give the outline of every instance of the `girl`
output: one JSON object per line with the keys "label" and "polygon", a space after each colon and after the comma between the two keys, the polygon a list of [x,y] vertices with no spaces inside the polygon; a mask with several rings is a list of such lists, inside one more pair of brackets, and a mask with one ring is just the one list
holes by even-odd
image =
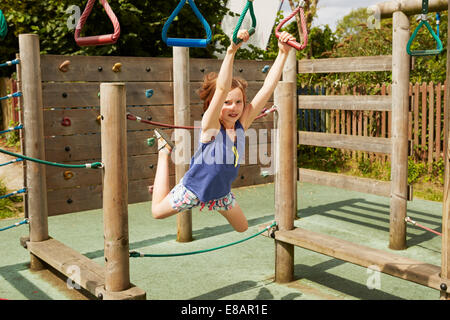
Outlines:
{"label": "girl", "polygon": [[240,46],[250,38],[247,30],[241,30],[237,36],[244,41],[237,45],[232,41],[228,48],[218,75],[214,73],[208,74],[205,78],[199,94],[204,103],[204,113],[201,123],[200,143],[198,148],[191,160],[190,167],[179,183],[171,191],[169,185],[169,164],[170,154],[175,146],[168,136],[161,130],[155,129],[155,135],[158,140],[158,163],[152,193],[152,216],[157,219],[165,218],[182,211],[198,206],[208,206],[209,210],[217,210],[226,218],[236,231],[243,232],[248,229],[248,222],[234,195],[231,191],[231,184],[237,176],[239,167],[239,156],[245,149],[245,132],[251,125],[255,118],[259,115],[274,91],[280,78],[290,47],[287,42],[296,38],[286,32],[281,33],[278,41],[279,53],[265,80],[263,85],[250,104],[246,104],[246,97],[245,92],[247,84],[244,80],[232,77],[233,64],[235,55]]}

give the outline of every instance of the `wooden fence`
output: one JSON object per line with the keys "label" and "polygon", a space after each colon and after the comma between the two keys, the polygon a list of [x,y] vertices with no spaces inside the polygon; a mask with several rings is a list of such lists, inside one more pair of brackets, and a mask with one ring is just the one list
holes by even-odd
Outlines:
{"label": "wooden fence", "polygon": [[[409,119],[408,137],[412,144],[412,154],[415,160],[430,163],[442,160],[446,147],[444,143],[444,133],[447,129],[444,120],[448,115],[449,108],[446,99],[445,92],[447,83],[431,83],[410,84],[410,111],[408,115]],[[299,110],[299,130],[372,137],[378,137],[391,138],[391,111],[373,111],[335,110],[331,111],[317,110]],[[330,95],[338,94],[343,95],[364,95],[365,87],[343,88],[339,91],[328,90]],[[313,88],[298,88],[298,95],[306,94],[325,95],[326,91],[324,87],[317,86]],[[391,85],[381,84],[376,87],[379,95],[391,95]],[[387,156],[370,154],[371,158],[376,157],[385,160]],[[352,152],[353,155],[359,154],[364,156],[368,153]]]}

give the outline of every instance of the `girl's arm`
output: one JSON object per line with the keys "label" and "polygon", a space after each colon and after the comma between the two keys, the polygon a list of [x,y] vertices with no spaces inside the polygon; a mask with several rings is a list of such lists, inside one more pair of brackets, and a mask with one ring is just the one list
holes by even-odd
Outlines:
{"label": "girl's arm", "polygon": [[208,108],[202,118],[202,134],[201,141],[210,141],[212,136],[215,136],[220,129],[220,124],[219,119],[222,108],[228,94],[231,89],[231,86],[233,74],[233,66],[235,54],[242,44],[244,42],[248,41],[250,36],[246,30],[240,30],[237,37],[243,40],[240,44],[236,45],[232,40],[230,46],[228,47],[216,81],[216,88]]}
{"label": "girl's arm", "polygon": [[262,87],[255,96],[249,105],[246,106],[240,119],[245,131],[249,128],[254,120],[260,113],[273,93],[281,77],[282,73],[289,51],[291,48],[286,42],[290,40],[295,40],[295,38],[290,34],[286,32],[282,32],[279,38],[278,44],[279,46],[279,52],[266,78]]}

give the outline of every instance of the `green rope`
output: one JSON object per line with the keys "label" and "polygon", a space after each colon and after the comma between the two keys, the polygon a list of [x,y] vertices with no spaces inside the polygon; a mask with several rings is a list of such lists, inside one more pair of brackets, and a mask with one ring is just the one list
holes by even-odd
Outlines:
{"label": "green rope", "polygon": [[[422,0],[422,11],[421,20],[418,26],[414,31],[407,44],[407,53],[412,56],[423,56],[436,55],[440,54],[443,50],[443,46],[442,42],[439,37],[434,31],[430,25],[427,20],[426,14],[428,13],[428,0]],[[411,50],[412,43],[422,26],[425,26],[434,39],[437,43],[437,48],[429,50]]]}
{"label": "green rope", "polygon": [[6,36],[8,31],[7,24],[5,16],[4,16],[2,11],[0,9],[0,40],[3,40]]}
{"label": "green rope", "polygon": [[74,165],[62,164],[53,162],[49,162],[44,160],[37,159],[22,155],[11,152],[6,150],[0,149],[0,152],[6,154],[10,155],[17,158],[20,158],[39,163],[58,167],[69,168],[90,168],[95,169],[100,168],[104,165],[100,162],[95,162],[90,164]]}
{"label": "green rope", "polygon": [[249,9],[250,13],[252,20],[252,25],[248,32],[250,36],[254,34],[256,30],[255,31],[256,25],[256,19],[253,8],[253,0],[247,0],[247,3],[243,11],[240,16],[240,18],[235,28],[233,35],[233,41],[235,44],[239,44],[243,40],[237,38],[238,33],[246,14]]}
{"label": "green rope", "polygon": [[227,247],[244,242],[258,236],[259,235],[268,230],[276,225],[276,224],[275,220],[272,224],[265,228],[261,231],[255,234],[241,240],[236,241],[231,243],[216,247],[208,249],[201,250],[189,252],[180,253],[164,254],[143,254],[136,251],[131,251],[129,254],[130,257],[135,257],[133,258],[142,257],[171,257],[182,256],[191,255],[209,252],[213,251]]}

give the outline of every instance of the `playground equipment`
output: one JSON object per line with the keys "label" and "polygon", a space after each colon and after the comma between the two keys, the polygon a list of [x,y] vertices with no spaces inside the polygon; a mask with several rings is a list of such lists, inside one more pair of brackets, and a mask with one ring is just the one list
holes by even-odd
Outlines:
{"label": "playground equipment", "polygon": [[[411,150],[407,132],[408,124],[409,99],[410,59],[405,49],[409,36],[409,19],[407,15],[420,13],[422,8],[420,0],[414,1],[394,1],[379,3],[376,8],[382,18],[393,17],[393,56],[361,57],[296,61],[291,62],[299,73],[380,71],[392,70],[392,97],[351,96],[351,101],[342,96],[298,96],[298,108],[354,110],[392,110],[392,139],[380,138],[356,137],[323,133],[298,132],[299,143],[303,144],[342,148],[363,151],[389,153],[392,159],[391,182],[382,182],[370,179],[361,179],[303,169],[299,169],[299,180],[391,197],[389,249],[402,250],[406,248],[406,216],[407,200],[412,195],[407,184],[408,150]],[[278,121],[279,135],[277,167],[278,171],[275,184],[276,190],[276,211],[275,216],[279,227],[262,234],[275,239],[275,278],[278,283],[292,282],[294,274],[294,246],[298,246],[365,267],[376,267],[379,271],[441,291],[441,297],[448,299],[450,258],[449,249],[449,221],[450,208],[449,185],[450,176],[449,157],[450,147],[447,146],[442,228],[442,263],[440,267],[333,237],[294,227],[294,217],[296,213],[292,205],[295,192],[290,176],[295,175],[295,166],[292,160],[292,128],[296,124],[291,120],[296,108],[294,81],[282,81],[275,94],[275,103],[285,107],[280,109]],[[433,11],[449,10],[450,4],[446,1],[430,1],[429,9]],[[444,142],[448,146],[448,131]],[[450,74],[450,66],[447,67],[447,78]],[[450,96],[448,88],[446,97]]]}
{"label": "playground equipment", "polygon": [[6,19],[2,11],[0,9],[0,40],[3,40],[6,36],[8,31]]}
{"label": "playground equipment", "polygon": [[80,37],[81,31],[95,4],[97,0],[88,0],[86,7],[81,16],[76,27],[75,32],[75,39],[76,43],[80,46],[91,46],[112,44],[116,43],[120,35],[120,25],[118,20],[114,13],[109,5],[107,0],[100,0],[100,1],[112,23],[114,27],[114,33],[112,34],[84,37]]}
{"label": "playground equipment", "polygon": [[[211,29],[209,25],[196,6],[194,0],[181,0],[178,5],[170,16],[166,22],[163,27],[162,34],[162,38],[165,43],[169,46],[188,47],[206,47],[210,43],[212,35]],[[200,20],[206,32],[206,39],[200,39],[178,38],[168,38],[167,35],[168,30],[173,21],[185,4],[185,3],[189,3],[190,6],[199,20]]]}
{"label": "playground equipment", "polygon": [[[442,41],[440,39],[438,35],[439,33],[439,24],[438,22],[440,18],[437,14],[437,22],[438,30],[436,34],[428,22],[427,13],[428,15],[428,8],[429,0],[422,0],[422,9],[420,17],[420,22],[414,31],[407,44],[407,51],[409,55],[416,56],[420,56],[437,55],[441,53],[443,49]],[[424,25],[438,45],[436,49],[421,50],[411,50],[411,46],[419,31]]]}
{"label": "playground equipment", "polygon": [[280,33],[279,31],[286,22],[299,13],[300,13],[300,21],[302,33],[303,40],[302,44],[299,43],[295,41],[288,41],[287,43],[291,46],[297,50],[302,50],[307,47],[308,38],[308,34],[305,16],[304,14],[303,7],[299,5],[292,13],[280,22],[275,31],[275,35],[278,39],[280,37]]}
{"label": "playground equipment", "polygon": [[256,31],[256,25],[257,23],[256,18],[253,7],[253,0],[247,0],[247,2],[241,14],[237,24],[233,33],[232,39],[235,44],[238,44],[242,42],[242,39],[238,39],[237,36],[245,17],[247,13],[248,12],[249,12],[252,20],[252,24],[250,29],[248,29],[248,32],[250,36],[254,34]]}
{"label": "playground equipment", "polygon": [[[145,297],[145,292],[129,283],[127,272],[129,258],[125,204],[150,201],[148,186],[152,184],[156,160],[156,148],[148,146],[147,139],[153,135],[153,128],[158,124],[172,124],[169,134],[174,130],[176,135],[184,135],[187,130],[173,129],[179,126],[191,127],[195,119],[201,119],[202,107],[200,99],[190,92],[199,87],[205,72],[219,70],[221,61],[214,59],[188,59],[188,48],[174,47],[174,58],[108,57],[40,55],[38,35],[22,34],[19,39],[21,65],[17,65],[18,83],[23,95],[18,98],[23,114],[24,135],[22,143],[24,156],[49,162],[76,166],[82,163],[99,163],[105,166],[91,171],[81,167],[60,167],[27,160],[25,167],[25,207],[26,217],[29,221],[30,235],[20,240],[30,253],[31,268],[37,270],[49,265],[66,276],[71,277],[70,265],[81,266],[80,286],[97,296],[106,299],[139,299]],[[105,216],[105,268],[99,265],[59,241],[48,234],[48,216],[100,208],[110,212],[122,212],[121,221]],[[245,73],[249,83],[248,90],[252,93],[259,89],[265,78],[263,67],[273,63],[268,61],[236,61],[234,73],[238,74]],[[274,178],[260,176],[260,170],[268,164],[257,163],[241,166],[240,176],[235,182],[234,187],[269,182]],[[255,122],[253,128],[267,130],[268,138],[263,147],[270,152],[270,131],[272,127],[272,101],[265,112],[268,116]],[[113,142],[113,134],[104,130],[120,131],[121,154],[110,151],[108,157],[117,159],[111,163],[101,155],[103,151],[109,147],[100,145]],[[107,182],[113,169],[128,177],[127,181]],[[103,201],[121,194],[119,206],[112,208],[107,206]],[[192,241],[192,233],[179,231],[177,241]],[[258,148],[255,140],[249,139],[247,150]],[[175,185],[176,169],[174,164],[171,169],[171,183]],[[191,145],[186,150],[192,150],[194,136],[184,141]],[[111,110],[102,110],[107,106],[119,113],[114,117]],[[120,70],[114,71],[112,67],[121,63]],[[154,91],[150,99],[147,93],[150,87]],[[188,229],[183,221],[178,228]],[[153,127],[146,122],[153,119]],[[113,270],[113,265],[119,265],[118,270]],[[119,185],[123,186],[118,188],[107,189]],[[115,239],[124,239],[119,244]],[[125,186],[129,189],[126,195]]]}

